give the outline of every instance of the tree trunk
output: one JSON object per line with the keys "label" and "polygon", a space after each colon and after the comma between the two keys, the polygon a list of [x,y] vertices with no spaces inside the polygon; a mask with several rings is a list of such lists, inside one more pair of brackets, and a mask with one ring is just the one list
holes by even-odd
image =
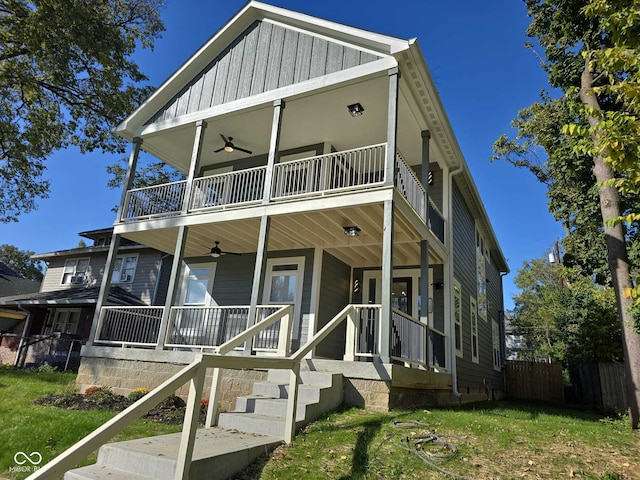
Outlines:
{"label": "tree trunk", "polygon": [[[632,299],[624,295],[624,289],[631,286],[631,273],[627,253],[623,224],[619,221],[613,226],[608,226],[608,221],[620,216],[620,200],[618,192],[614,186],[603,186],[603,183],[614,178],[614,172],[605,164],[603,156],[596,154],[593,158],[593,172],[596,180],[600,185],[598,191],[608,255],[608,261],[617,305],[618,317],[621,324],[626,377],[627,395],[629,406],[629,418],[631,427],[637,430],[640,418],[640,335],[634,331],[634,323],[630,310]],[[581,76],[580,99],[586,107],[600,111],[600,105],[592,89],[593,81],[592,73],[589,68],[588,60],[585,60],[585,65]],[[600,118],[589,115],[588,120],[591,126],[599,130]],[[597,152],[599,149],[601,135],[596,132],[591,138]]]}

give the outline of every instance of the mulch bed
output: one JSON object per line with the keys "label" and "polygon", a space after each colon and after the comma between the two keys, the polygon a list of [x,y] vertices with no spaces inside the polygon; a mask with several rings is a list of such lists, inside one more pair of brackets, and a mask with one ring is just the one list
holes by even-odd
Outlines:
{"label": "mulch bed", "polygon": [[[34,403],[40,405],[57,407],[57,408],[73,410],[98,410],[120,412],[134,403],[126,397],[108,392],[107,394],[98,392],[98,394],[80,394],[76,393],[51,395],[37,399]],[[182,424],[184,419],[185,409],[185,402],[176,396],[171,396],[147,413],[143,418],[156,422],[170,424]],[[206,413],[206,408],[201,408],[200,417],[200,423],[204,424]]]}

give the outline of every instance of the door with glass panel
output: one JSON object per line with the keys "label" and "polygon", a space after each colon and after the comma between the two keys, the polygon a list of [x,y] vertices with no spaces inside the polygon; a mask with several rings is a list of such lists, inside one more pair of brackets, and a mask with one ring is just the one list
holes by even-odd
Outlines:
{"label": "door with glass panel", "polygon": [[170,342],[180,344],[195,346],[209,346],[218,344],[225,338],[224,331],[226,325],[220,317],[218,310],[209,308],[216,305],[212,295],[216,265],[216,263],[186,263],[184,269],[181,292],[181,307],[174,309],[174,319]]}
{"label": "door with glass panel", "polygon": [[[304,257],[294,257],[290,258],[268,259],[265,280],[263,299],[263,305],[293,305],[293,337],[299,340],[302,292],[304,269]],[[263,331],[256,345],[256,348],[276,348],[280,325],[279,322]],[[258,320],[264,318],[276,310],[266,309]]]}

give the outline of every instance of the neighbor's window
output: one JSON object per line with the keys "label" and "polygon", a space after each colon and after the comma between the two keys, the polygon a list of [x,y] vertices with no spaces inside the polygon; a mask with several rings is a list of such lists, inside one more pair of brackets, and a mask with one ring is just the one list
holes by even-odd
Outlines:
{"label": "neighbor's window", "polygon": [[135,274],[138,258],[138,254],[133,255],[121,255],[117,257],[114,265],[111,282],[114,283],[129,283],[133,282]]}
{"label": "neighbor's window", "polygon": [[61,284],[83,284],[86,282],[87,272],[89,264],[89,258],[79,258],[77,259],[67,259],[64,267]]}

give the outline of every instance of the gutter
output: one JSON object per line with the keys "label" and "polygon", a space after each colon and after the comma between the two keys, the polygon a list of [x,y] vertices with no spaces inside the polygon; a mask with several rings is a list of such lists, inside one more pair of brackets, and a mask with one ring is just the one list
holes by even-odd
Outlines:
{"label": "gutter", "polygon": [[[453,246],[453,177],[463,171],[463,163],[458,168],[449,172],[448,179],[449,188],[448,197],[448,230],[447,234],[448,244],[448,251],[450,252],[448,265],[449,271],[449,287],[450,291],[449,300],[449,312],[454,316],[454,305],[453,282],[454,275]],[[452,388],[452,394],[461,401],[462,394],[458,391],[457,378],[457,358],[455,352],[455,327],[451,336],[450,334],[450,349],[452,361],[451,364]]]}

